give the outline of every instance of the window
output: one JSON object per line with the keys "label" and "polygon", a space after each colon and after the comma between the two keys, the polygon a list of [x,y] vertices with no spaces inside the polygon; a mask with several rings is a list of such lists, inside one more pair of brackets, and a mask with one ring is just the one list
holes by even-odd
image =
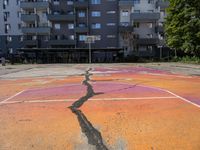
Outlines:
{"label": "window", "polygon": [[101,12],[99,11],[92,11],[91,15],[93,16],[91,17],[100,17],[101,16]]}
{"label": "window", "polygon": [[117,24],[115,23],[107,23],[107,26],[115,26]]}
{"label": "window", "polygon": [[107,11],[107,14],[115,14],[117,12],[115,11]]}
{"label": "window", "polygon": [[22,42],[24,38],[24,36],[20,36],[20,42]]}
{"label": "window", "polygon": [[107,38],[115,38],[117,36],[113,35],[107,35]]}
{"label": "window", "polygon": [[10,5],[9,4],[9,0],[3,0],[3,9],[6,9],[6,6]]}
{"label": "window", "polygon": [[154,0],[148,0],[148,4],[154,4]]}
{"label": "window", "polygon": [[85,23],[82,23],[78,24],[78,28],[79,27],[83,28],[87,26],[86,25]]}
{"label": "window", "polygon": [[42,36],[42,38],[44,41],[48,41],[49,40],[49,36]]}
{"label": "window", "polygon": [[86,39],[86,35],[79,35],[79,41],[85,41]]}
{"label": "window", "polygon": [[13,48],[10,48],[8,49],[10,54],[14,53],[13,52]]}
{"label": "window", "polygon": [[153,38],[153,35],[151,34],[147,34],[147,38]]}
{"label": "window", "polygon": [[47,17],[47,12],[45,11],[42,12],[42,16],[43,18]]}
{"label": "window", "polygon": [[12,41],[12,37],[11,36],[7,36],[7,41],[10,42]]}
{"label": "window", "polygon": [[54,24],[54,28],[58,30],[59,29],[61,28],[60,24]]}
{"label": "window", "polygon": [[74,40],[74,38],[75,40],[74,35],[70,35],[69,38],[70,40]]}
{"label": "window", "polygon": [[60,3],[60,1],[58,0],[53,0],[53,4],[55,5],[59,5]]}
{"label": "window", "polygon": [[37,40],[37,36],[35,34],[33,37],[32,35],[32,40]]}
{"label": "window", "polygon": [[3,3],[6,7],[9,3],[9,0],[4,0]]}
{"label": "window", "polygon": [[86,16],[84,15],[86,15],[84,11],[80,11],[79,13],[78,11],[78,17],[81,17],[79,18],[84,17]]}
{"label": "window", "polygon": [[121,22],[120,25],[123,26],[129,26],[130,25],[129,22]]}
{"label": "window", "polygon": [[153,47],[151,46],[147,46],[147,52],[148,50],[151,54],[153,51]]}
{"label": "window", "polygon": [[91,0],[91,4],[101,4],[101,0]]}
{"label": "window", "polygon": [[16,4],[19,5],[20,4],[20,0],[16,0]]}
{"label": "window", "polygon": [[153,27],[153,23],[147,23],[148,28],[152,28]]}
{"label": "window", "polygon": [[162,40],[164,39],[164,35],[163,34],[159,34],[158,37],[161,41]]}
{"label": "window", "polygon": [[164,24],[163,22],[159,22],[158,25],[162,27]]}
{"label": "window", "polygon": [[21,24],[19,22],[18,26],[18,29],[21,29]]}
{"label": "window", "polygon": [[134,22],[133,24],[134,28],[139,28],[140,24],[139,22]]}
{"label": "window", "polygon": [[166,14],[164,10],[162,10],[160,11],[161,17],[164,17]]}
{"label": "window", "polygon": [[101,24],[99,23],[93,23],[92,25],[92,29],[100,29],[101,28]]}
{"label": "window", "polygon": [[9,33],[7,32],[11,30],[11,25],[9,24],[5,24],[5,33]]}
{"label": "window", "polygon": [[69,25],[68,23],[68,29],[74,29],[74,24],[70,23]]}
{"label": "window", "polygon": [[122,16],[129,16],[129,11],[127,10],[122,10]]}
{"label": "window", "polygon": [[139,45],[139,51],[142,52],[146,52],[147,50],[147,46],[145,46],[141,45],[140,47]]}
{"label": "window", "polygon": [[135,34],[133,35],[134,39],[139,39],[139,34]]}
{"label": "window", "polygon": [[73,15],[75,13],[72,11],[68,11],[67,14],[69,15]]}
{"label": "window", "polygon": [[8,12],[4,12],[4,21],[7,21],[8,17],[10,17],[10,13]]}
{"label": "window", "polygon": [[72,0],[68,0],[70,1],[67,1],[67,5],[73,5],[73,1]]}
{"label": "window", "polygon": [[17,17],[20,18],[21,16],[21,12],[19,10],[17,13]]}
{"label": "window", "polygon": [[134,10],[134,13],[140,13],[140,10]]}
{"label": "window", "polygon": [[56,15],[61,13],[58,11],[54,11],[53,14]]}
{"label": "window", "polygon": [[134,4],[140,4],[140,0],[133,0]]}
{"label": "window", "polygon": [[96,40],[99,41],[101,40],[101,35],[94,35],[96,36]]}
{"label": "window", "polygon": [[147,12],[153,13],[155,11],[153,10],[148,10]]}

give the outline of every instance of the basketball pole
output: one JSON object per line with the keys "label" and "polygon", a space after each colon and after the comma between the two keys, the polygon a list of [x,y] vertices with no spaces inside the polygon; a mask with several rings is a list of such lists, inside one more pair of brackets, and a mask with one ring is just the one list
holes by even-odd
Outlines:
{"label": "basketball pole", "polygon": [[92,60],[91,56],[92,58],[91,53],[91,42],[89,41],[88,45],[89,43],[89,62],[91,65],[92,61],[91,58]]}

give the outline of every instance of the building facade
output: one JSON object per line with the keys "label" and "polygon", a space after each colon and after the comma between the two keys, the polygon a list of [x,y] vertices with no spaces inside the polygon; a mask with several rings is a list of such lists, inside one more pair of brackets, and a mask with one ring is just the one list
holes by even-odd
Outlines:
{"label": "building facade", "polygon": [[22,35],[21,28],[20,8],[20,1],[2,0],[0,2],[0,54],[4,54],[6,55],[9,53],[13,53],[19,48],[21,48],[20,37]]}
{"label": "building facade", "polygon": [[168,5],[168,3],[160,0],[82,0],[20,0],[14,1],[8,0],[4,0],[0,4],[0,17],[1,23],[0,28],[1,50],[4,53],[15,52],[21,52],[28,61],[34,61],[43,63],[64,62],[88,62],[89,58],[89,53],[88,48],[89,44],[85,42],[88,35],[95,35],[95,42],[91,44],[92,56],[92,62],[110,62],[117,61],[121,58],[133,55],[140,57],[156,57],[157,55],[158,47],[164,46],[164,34],[163,25],[165,14],[165,9]]}

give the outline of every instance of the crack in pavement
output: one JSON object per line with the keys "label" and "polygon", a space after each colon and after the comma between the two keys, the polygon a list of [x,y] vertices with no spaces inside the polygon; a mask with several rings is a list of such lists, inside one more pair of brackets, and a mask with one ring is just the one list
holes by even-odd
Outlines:
{"label": "crack in pavement", "polygon": [[104,143],[100,132],[96,129],[93,126],[88,120],[82,111],[77,108],[79,108],[90,98],[94,96],[95,95],[102,94],[104,93],[95,93],[91,84],[89,83],[91,74],[88,72],[93,69],[91,69],[91,68],[87,70],[85,74],[85,81],[84,79],[83,84],[87,87],[87,91],[86,95],[80,98],[76,101],[69,107],[74,114],[76,115],[79,122],[79,124],[83,133],[85,134],[88,140],[88,143],[95,146],[97,150],[108,150],[108,149]]}

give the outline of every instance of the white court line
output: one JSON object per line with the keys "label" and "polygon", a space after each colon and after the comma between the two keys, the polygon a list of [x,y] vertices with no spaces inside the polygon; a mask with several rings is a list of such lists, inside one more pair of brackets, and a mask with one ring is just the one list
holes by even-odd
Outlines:
{"label": "white court line", "polygon": [[200,105],[199,105],[188,100],[187,99],[180,96],[168,90],[163,89],[156,87],[146,86],[140,85],[138,86],[146,87],[150,88],[155,89],[166,92],[182,100],[195,106],[199,108],[200,108]]}
{"label": "white court line", "polygon": [[158,76],[168,76],[182,78],[193,78],[190,76],[184,76],[173,74],[166,74],[152,73],[140,73],[142,74],[146,74]]}
{"label": "white court line", "polygon": [[0,102],[0,105],[11,99],[24,92],[26,90],[21,90],[23,91],[19,92],[12,96]]}
{"label": "white court line", "polygon": [[166,90],[165,91],[167,92],[182,100],[195,106],[199,108],[200,108],[200,105],[199,105],[188,100],[187,99],[180,96],[170,91]]}
{"label": "white court line", "polygon": [[[136,100],[140,100],[155,99],[177,99],[177,97],[173,96],[171,97],[144,97],[128,98],[104,98],[90,99],[87,101],[121,101]],[[22,103],[42,103],[57,102],[75,102],[75,99],[61,99],[59,100],[39,100],[23,101],[15,101],[5,102],[4,104]]]}
{"label": "white court line", "polygon": [[[132,100],[137,99],[160,99],[158,98],[165,99],[178,98],[197,107],[200,108],[200,105],[199,105],[188,100],[168,90],[162,89],[157,87],[153,87],[149,86],[140,85],[138,86],[145,87],[158,90],[166,92],[176,97],[147,97],[131,98],[109,98],[105,99],[107,98],[97,99],[90,99],[91,101],[106,100],[111,100],[109,101],[118,100],[127,100],[125,99],[129,100],[134,99]],[[20,92],[0,102],[0,105],[3,104],[21,103],[37,103],[54,102],[70,102],[74,101],[74,99],[62,100],[47,100],[25,101],[17,101],[5,102],[11,99],[24,92],[26,90],[24,90]],[[131,85],[133,84],[129,84],[127,85]],[[124,83],[123,83],[121,84],[126,84]],[[117,84],[119,84],[118,82]]]}

